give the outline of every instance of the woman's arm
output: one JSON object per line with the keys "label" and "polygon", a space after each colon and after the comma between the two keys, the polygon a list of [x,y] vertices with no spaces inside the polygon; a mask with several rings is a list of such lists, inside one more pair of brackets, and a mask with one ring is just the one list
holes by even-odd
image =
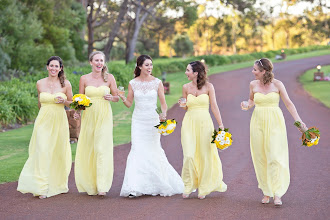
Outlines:
{"label": "woman's arm", "polygon": [[[187,84],[184,84],[182,88],[182,98],[185,98],[187,102],[187,97],[188,93]],[[182,108],[186,110],[189,108],[187,106],[183,107],[179,106]],[[178,103],[181,104],[181,100],[179,99]]]}
{"label": "woman's arm", "polygon": [[244,102],[241,102],[241,106],[242,110],[247,110],[251,108],[255,105],[254,100],[254,94],[253,90],[255,82],[256,81],[251,81],[249,87],[249,100],[247,102],[247,106],[245,106]]}
{"label": "woman's arm", "polygon": [[71,84],[67,79],[65,83],[66,87],[66,92],[67,100],[64,100],[64,106],[65,104],[68,108],[72,102],[73,93],[72,90],[72,86]]}
{"label": "woman's arm", "polygon": [[113,102],[117,102],[119,101],[117,85],[114,77],[112,74],[108,74],[108,78],[110,82],[110,87],[111,95],[105,95],[105,99]]}
{"label": "woman's arm", "polygon": [[63,97],[59,96],[56,97],[56,102],[54,103],[59,104],[63,104],[68,107],[69,107],[72,102],[72,88],[71,83],[67,80],[65,80],[65,92],[64,92],[67,97],[67,99],[66,101]]}
{"label": "woman's arm", "polygon": [[218,122],[219,128],[224,129],[224,126],[222,120],[221,115],[216,99],[215,91],[213,85],[210,83],[208,83],[208,92],[210,101],[211,109],[212,112],[215,117],[216,121]]}
{"label": "woman's arm", "polygon": [[124,95],[120,95],[118,92],[118,96],[122,99],[124,105],[129,108],[131,107],[133,102],[134,96],[134,92],[132,88],[130,83],[129,82],[128,89],[128,94],[127,99]]}
{"label": "woman's arm", "polygon": [[167,113],[167,106],[165,97],[164,88],[162,82],[160,82],[158,88],[158,96],[160,101],[162,113],[161,117],[162,119],[166,119]]}
{"label": "woman's arm", "polygon": [[40,86],[41,83],[39,79],[36,84],[38,95],[38,108],[40,109],[41,108],[40,97],[40,90],[41,84]]}
{"label": "woman's arm", "polygon": [[285,87],[283,83],[281,81],[277,80],[275,81],[274,82],[275,86],[278,88],[281,98],[289,112],[292,116],[295,121],[297,121],[301,122],[302,126],[302,128],[307,130],[307,128],[305,124],[302,121],[297,111],[295,106],[289,97]]}
{"label": "woman's arm", "polygon": [[[79,94],[85,94],[85,78],[86,76],[84,75],[82,76],[81,77],[79,83]],[[81,110],[77,110],[77,112],[76,110],[73,116],[75,120],[78,120],[80,117]]]}
{"label": "woman's arm", "polygon": [[85,77],[87,76],[81,76],[79,83],[79,94],[85,94]]}

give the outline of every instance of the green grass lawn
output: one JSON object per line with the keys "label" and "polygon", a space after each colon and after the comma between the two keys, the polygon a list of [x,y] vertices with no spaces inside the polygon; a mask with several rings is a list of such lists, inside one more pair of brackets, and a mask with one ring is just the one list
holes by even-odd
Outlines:
{"label": "green grass lawn", "polygon": [[[299,77],[299,80],[302,84],[305,90],[309,92],[310,94],[321,102],[330,109],[330,81],[313,81],[314,76],[314,72],[316,72],[316,68],[309,70]],[[322,68],[322,72],[324,72],[325,77],[326,75],[330,76],[330,66],[323,66]]]}
{"label": "green grass lawn", "polygon": [[[29,125],[24,127],[6,132],[0,133],[0,183],[16,181],[25,162],[28,156],[28,147],[33,128],[33,125]],[[131,118],[134,106],[129,109],[127,108],[119,101],[118,103],[112,103],[112,106],[114,118],[114,144],[117,145],[130,142]],[[175,104],[181,95],[182,91],[182,85],[188,82],[187,78],[184,73],[185,69],[181,72],[168,74],[166,81],[170,82],[170,94],[165,97],[169,108]],[[215,67],[211,67],[209,70],[209,75],[247,67],[252,67],[254,61],[249,61],[241,63],[232,64]],[[324,50],[322,51],[315,51],[307,53],[287,56],[287,60],[295,60],[305,58],[330,54],[330,50]],[[309,89],[309,84],[317,85],[312,82],[309,82],[312,77],[306,76],[306,82],[302,81],[305,85],[307,90]],[[323,101],[327,99],[327,106],[330,107],[330,98],[324,95],[318,98]],[[74,158],[76,148],[76,144],[72,144],[72,153]],[[329,82],[317,82],[319,86],[324,83],[328,83],[323,85],[327,86],[329,92]],[[311,91],[321,91],[316,89],[311,87]],[[282,61],[271,60],[275,63]],[[329,70],[325,71],[326,72],[330,72]],[[321,94],[321,92],[316,93]]]}

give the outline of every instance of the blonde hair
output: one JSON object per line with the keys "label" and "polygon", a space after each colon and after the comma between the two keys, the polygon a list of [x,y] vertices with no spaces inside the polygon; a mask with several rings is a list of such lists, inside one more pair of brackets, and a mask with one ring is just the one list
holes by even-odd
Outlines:
{"label": "blonde hair", "polygon": [[258,60],[254,63],[259,67],[257,68],[261,71],[265,70],[265,75],[264,73],[263,78],[262,80],[263,84],[267,84],[271,82],[274,78],[274,73],[272,72],[273,70],[273,66],[272,62],[268,59],[267,58],[263,58]]}
{"label": "blonde hair", "polygon": [[[105,83],[106,82],[108,81],[108,74],[107,76],[108,69],[105,63],[104,64],[102,70],[101,75]],[[96,51],[92,52],[89,56],[89,61],[92,62],[94,56],[98,54],[101,54],[104,58],[105,60],[105,54],[103,52],[99,51]]]}

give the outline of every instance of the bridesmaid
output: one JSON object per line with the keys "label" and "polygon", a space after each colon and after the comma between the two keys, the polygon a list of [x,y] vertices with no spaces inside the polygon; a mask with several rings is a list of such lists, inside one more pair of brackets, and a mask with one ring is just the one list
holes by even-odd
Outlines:
{"label": "bridesmaid", "polygon": [[184,156],[182,172],[182,177],[185,187],[183,195],[183,198],[188,198],[191,192],[198,188],[198,198],[203,199],[209,194],[214,191],[224,192],[227,190],[227,186],[223,181],[222,165],[215,144],[211,144],[211,138],[214,130],[214,126],[209,111],[209,104],[211,104],[211,109],[220,128],[224,129],[219,109],[217,104],[214,87],[211,83],[207,82],[207,77],[206,68],[202,62],[198,61],[195,61],[188,64],[185,74],[191,82],[184,85],[182,91],[183,95],[182,96],[187,99],[186,106],[180,99],[179,102],[180,106],[185,106],[184,109],[187,110],[182,123],[181,136],[181,140]]}
{"label": "bridesmaid", "polygon": [[48,59],[47,63],[48,77],[42,79],[37,82],[39,112],[35,122],[33,131],[29,146],[29,156],[19,177],[17,190],[23,193],[31,193],[41,199],[68,192],[68,176],[70,172],[72,160],[71,157],[71,150],[69,140],[69,127],[66,113],[64,109],[64,105],[69,106],[72,99],[72,88],[70,82],[64,78],[63,63],[60,57],[54,55]]}
{"label": "bridesmaid", "polygon": [[241,103],[242,110],[247,110],[255,105],[250,124],[250,142],[251,154],[259,187],[262,191],[264,195],[261,203],[265,204],[270,202],[270,197],[274,197],[274,204],[278,206],[282,205],[281,197],[286,193],[290,182],[289,161],[286,126],[282,112],[278,105],[281,97],[288,110],[296,122],[300,121],[302,125],[301,132],[307,128],[300,118],[294,105],[290,99],[282,82],[274,78],[273,69],[273,65],[269,59],[263,58],[254,63],[252,72],[256,80],[250,82],[250,91],[249,100]]}
{"label": "bridesmaid", "polygon": [[[80,78],[79,91],[80,94],[85,94],[91,99],[92,107],[87,107],[82,116],[81,125],[81,129],[78,142],[75,163],[75,181],[79,192],[87,192],[88,195],[97,195],[104,196],[109,190],[112,184],[113,174],[113,119],[111,106],[109,101],[118,102],[119,98],[117,95],[117,87],[115,79],[112,74],[107,73],[107,67],[105,64],[105,55],[99,51],[95,51],[90,54],[89,59],[92,69],[91,73],[84,75]],[[80,111],[74,115],[75,119],[80,117]]]}

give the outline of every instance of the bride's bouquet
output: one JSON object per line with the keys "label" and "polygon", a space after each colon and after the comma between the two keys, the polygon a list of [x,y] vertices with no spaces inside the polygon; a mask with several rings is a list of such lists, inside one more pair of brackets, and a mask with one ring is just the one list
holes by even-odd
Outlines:
{"label": "bride's bouquet", "polygon": [[[307,130],[308,131],[303,132],[301,139],[302,139],[302,145],[309,147],[314,146],[312,145],[317,145],[319,141],[320,137],[320,133],[319,129],[315,127],[312,127]],[[296,127],[301,128],[301,123],[298,121],[297,120],[294,124]]]}
{"label": "bride's bouquet", "polygon": [[[159,125],[153,126],[157,128],[158,132],[159,133],[165,136],[170,134],[174,131],[176,127],[176,123],[175,119],[166,119],[168,120],[161,121]],[[161,110],[158,108],[157,107],[156,112],[159,114],[161,114]]]}
{"label": "bride's bouquet", "polygon": [[217,148],[221,150],[225,150],[226,149],[231,145],[232,145],[233,140],[232,139],[232,134],[227,131],[230,129],[226,128],[223,131],[220,127],[218,131],[214,130],[212,137],[212,139],[211,143],[215,143]]}
{"label": "bride's bouquet", "polygon": [[159,124],[155,126],[158,130],[158,134],[159,133],[165,136],[170,134],[174,131],[176,127],[176,123],[175,119],[169,119],[165,121],[164,121]]}
{"label": "bride's bouquet", "polygon": [[70,104],[70,108],[77,110],[75,111],[80,110],[85,110],[86,107],[90,107],[92,105],[90,98],[83,94],[77,94],[75,95],[74,95],[72,99],[74,101]]}

